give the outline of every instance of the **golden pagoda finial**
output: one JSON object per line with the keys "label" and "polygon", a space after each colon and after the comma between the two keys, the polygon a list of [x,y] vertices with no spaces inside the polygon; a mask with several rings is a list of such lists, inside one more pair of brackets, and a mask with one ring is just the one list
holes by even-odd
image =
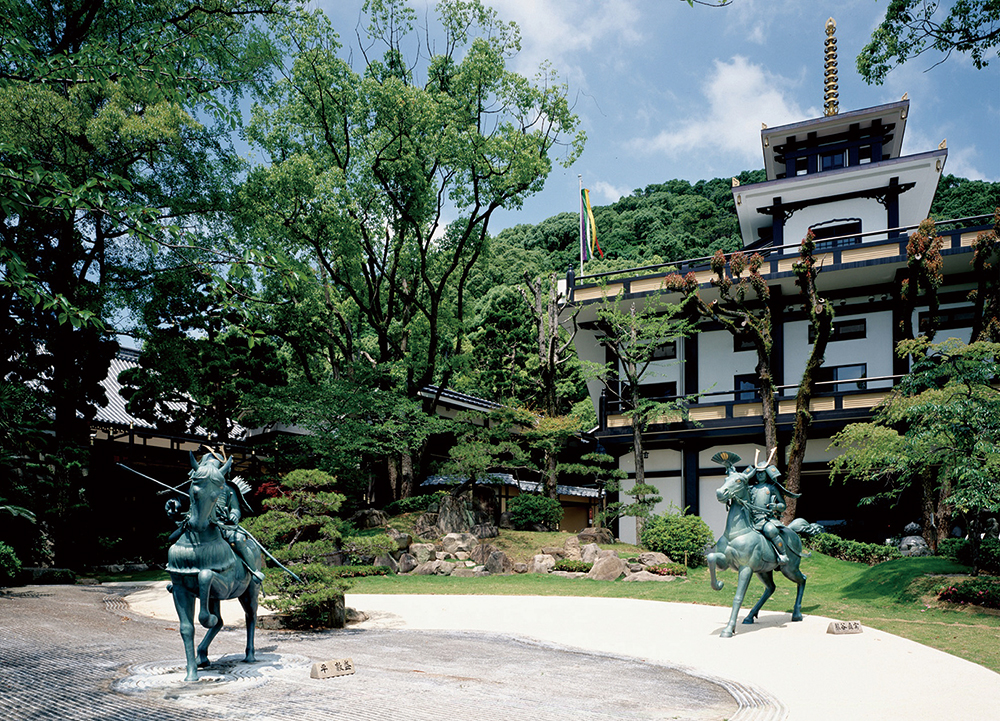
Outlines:
{"label": "golden pagoda finial", "polygon": [[827,37],[825,41],[824,104],[824,116],[830,116],[837,115],[839,110],[838,93],[837,58],[836,48],[837,42],[835,37],[836,25],[835,21],[831,16],[826,23],[825,29]]}
{"label": "golden pagoda finial", "polygon": [[731,182],[731,187],[738,187],[740,186],[740,182],[738,178],[734,177],[732,177]]}

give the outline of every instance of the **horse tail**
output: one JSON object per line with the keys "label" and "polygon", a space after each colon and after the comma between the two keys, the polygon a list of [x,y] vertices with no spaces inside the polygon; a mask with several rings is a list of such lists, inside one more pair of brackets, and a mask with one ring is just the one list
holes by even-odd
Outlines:
{"label": "horse tail", "polygon": [[796,518],[786,527],[799,535],[808,538],[825,532],[824,528],[817,524],[809,522],[802,518]]}

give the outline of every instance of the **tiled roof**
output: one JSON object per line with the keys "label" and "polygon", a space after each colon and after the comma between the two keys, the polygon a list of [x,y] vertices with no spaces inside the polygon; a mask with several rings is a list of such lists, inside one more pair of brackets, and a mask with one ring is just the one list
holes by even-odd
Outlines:
{"label": "tiled roof", "polygon": [[[107,405],[98,408],[93,420],[94,424],[105,424],[122,427],[157,430],[157,425],[136,417],[128,412],[125,399],[121,395],[122,387],[118,380],[119,374],[127,369],[138,367],[139,351],[132,349],[122,349],[112,360],[106,378],[101,382],[107,398]],[[239,439],[245,437],[247,430],[235,423],[232,430],[232,438]],[[208,430],[198,426],[193,432],[194,436],[208,437]],[[176,408],[181,406],[174,404],[169,404]]]}
{"label": "tiled roof", "polygon": [[[519,481],[510,474],[504,473],[491,473],[483,481],[487,483],[498,483],[503,485],[519,487],[521,491],[533,493],[541,490],[542,484],[531,481]],[[557,491],[559,495],[565,495],[590,498],[598,498],[600,494],[599,489],[565,485],[557,485]],[[467,480],[465,476],[449,475],[433,475],[425,479],[420,485],[425,486],[432,486],[459,485]]]}

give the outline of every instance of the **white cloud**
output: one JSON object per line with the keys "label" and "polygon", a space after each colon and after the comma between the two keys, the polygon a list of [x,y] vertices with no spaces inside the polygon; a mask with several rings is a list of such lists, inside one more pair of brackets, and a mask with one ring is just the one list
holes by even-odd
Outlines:
{"label": "white cloud", "polygon": [[631,193],[633,189],[627,188],[617,187],[605,181],[597,181],[590,184],[592,192],[599,195],[610,203],[614,203],[622,197]]}
{"label": "white cloud", "polygon": [[585,78],[582,68],[573,62],[576,53],[601,51],[602,57],[607,61],[609,51],[637,44],[643,39],[638,29],[641,25],[639,13],[630,0],[610,0],[591,3],[532,0],[486,0],[487,4],[496,10],[501,19],[518,23],[522,38],[522,51],[513,62],[513,69],[530,77],[544,61],[549,61],[565,77],[576,85],[585,85]]}
{"label": "white cloud", "polygon": [[819,115],[818,109],[802,109],[790,96],[791,81],[769,73],[741,56],[734,56],[730,62],[715,61],[713,72],[706,80],[703,91],[707,106],[707,111],[675,125],[652,137],[629,141],[629,147],[638,154],[657,153],[673,158],[707,150],[743,160],[759,161],[761,122],[774,126],[798,121]]}

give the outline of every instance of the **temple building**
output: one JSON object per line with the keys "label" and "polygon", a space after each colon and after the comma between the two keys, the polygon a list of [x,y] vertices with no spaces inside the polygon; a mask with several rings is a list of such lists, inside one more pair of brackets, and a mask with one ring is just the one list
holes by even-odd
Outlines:
{"label": "temple building", "polygon": [[[907,237],[928,215],[948,154],[946,145],[909,155],[900,153],[911,103],[906,96],[895,102],[840,114],[836,94],[836,63],[830,59],[832,28],[828,23],[826,115],[818,118],[760,130],[766,181],[750,185],[733,184],[732,193],[745,252],[763,256],[762,272],[770,292],[773,346],[770,361],[775,384],[779,443],[778,464],[783,470],[792,426],[796,392],[812,345],[810,325],[793,269],[802,240],[810,230],[817,241],[815,257],[821,268],[817,286],[836,311],[833,330],[810,408],[813,418],[802,477],[798,515],[833,525],[845,519],[865,525],[864,509],[858,509],[858,494],[829,479],[830,437],[848,423],[870,420],[873,409],[909,367],[894,351],[905,311],[899,295],[907,264]],[[672,505],[703,516],[717,535],[724,527],[725,509],[714,497],[724,469],[709,460],[720,450],[734,451],[751,464],[757,451],[766,458],[754,346],[740,341],[720,324],[703,319],[696,334],[660,348],[650,370],[643,376],[644,398],[663,399],[702,394],[690,404],[688,420],[668,419],[650,425],[643,434],[645,481],[657,487],[664,500],[654,510],[662,513]],[[663,292],[667,269],[642,269],[638,271],[567,279],[572,309],[578,309],[576,345],[580,358],[601,363],[613,361],[604,345],[596,310],[606,297],[640,305]],[[953,337],[969,341],[973,314],[970,300],[972,244],[979,232],[991,229],[991,218],[977,218],[937,224],[943,239],[944,285],[939,289],[938,340]],[[588,387],[599,417],[596,440],[634,478],[632,429],[624,407],[596,380]],[[694,273],[706,302],[718,297],[707,258],[675,262],[669,272]],[[869,528],[872,539],[898,533],[905,522],[920,519],[915,510],[896,528]],[[913,329],[926,322],[928,307],[916,306],[911,315]],[[635,542],[634,523],[622,522],[618,531],[623,541]]]}

